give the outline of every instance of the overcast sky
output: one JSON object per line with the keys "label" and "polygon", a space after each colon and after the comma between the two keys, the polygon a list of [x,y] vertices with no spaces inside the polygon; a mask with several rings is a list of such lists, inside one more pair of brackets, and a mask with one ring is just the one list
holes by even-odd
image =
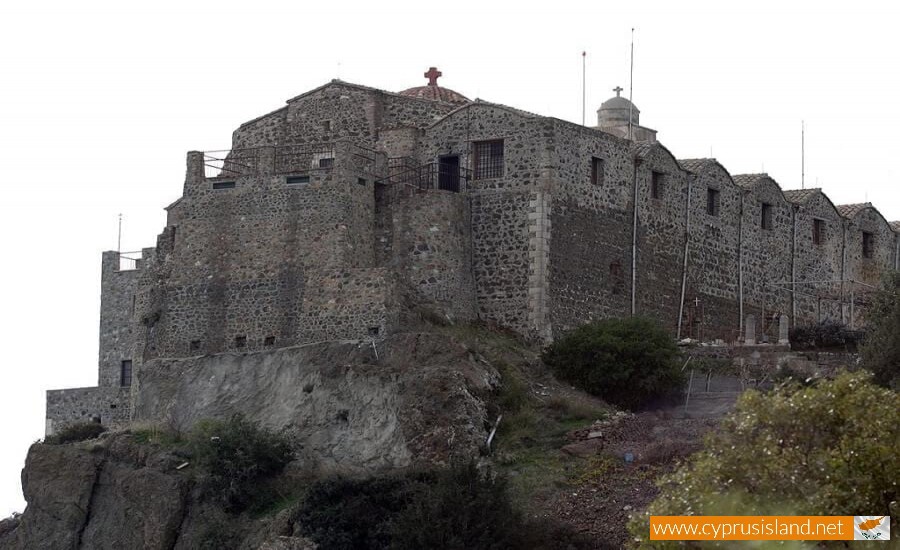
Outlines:
{"label": "overcast sky", "polygon": [[97,385],[100,252],[116,248],[117,214],[124,213],[123,250],[152,246],[164,223],[163,207],[181,195],[186,151],[225,149],[236,125],[282,106],[285,100],[335,78],[394,91],[426,83],[422,74],[433,64],[445,74],[439,83],[464,94],[579,123],[582,117],[582,50],[587,50],[587,122],[595,124],[597,108],[619,84],[627,89],[630,28],[635,27],[634,101],[641,111],[641,123],[659,131],[658,138],[679,158],[714,156],[733,174],[766,171],[786,189],[801,187],[800,127],[806,121],[806,187],[821,186],[835,203],[872,201],[889,220],[900,219],[896,129],[900,122],[900,20],[896,2],[564,2],[533,3],[479,2],[272,2],[102,2],[3,2],[0,12],[0,161],[3,185],[0,219],[3,261],[0,330],[5,347],[0,405],[4,425],[0,455],[0,517],[24,507],[18,478],[29,444],[43,436],[45,389]]}

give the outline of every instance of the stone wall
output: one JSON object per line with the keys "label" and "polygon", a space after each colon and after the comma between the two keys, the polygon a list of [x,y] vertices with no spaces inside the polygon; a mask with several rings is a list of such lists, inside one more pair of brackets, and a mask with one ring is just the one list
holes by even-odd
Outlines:
{"label": "stone wall", "polygon": [[90,387],[46,391],[46,435],[51,435],[70,424],[86,422],[100,422],[105,426],[112,428],[122,427],[130,421],[131,404],[130,395],[130,388],[114,387]]}
{"label": "stone wall", "polygon": [[119,252],[107,251],[102,254],[101,279],[101,301],[99,343],[99,386],[108,387],[119,387],[122,381],[121,376],[122,362],[134,360],[134,326],[133,322],[139,281],[143,268],[144,262],[138,262],[137,269],[120,270]]}
{"label": "stone wall", "polygon": [[[803,284],[797,284],[794,308],[796,312],[794,325],[812,324],[824,320],[841,320],[840,289],[840,282],[824,283],[818,281],[839,281],[842,277],[841,273],[844,232],[844,221],[828,198],[823,193],[817,191],[799,205],[795,217],[796,241],[794,259],[794,272],[796,281]],[[814,236],[816,220],[821,220],[820,242],[814,242]]]}

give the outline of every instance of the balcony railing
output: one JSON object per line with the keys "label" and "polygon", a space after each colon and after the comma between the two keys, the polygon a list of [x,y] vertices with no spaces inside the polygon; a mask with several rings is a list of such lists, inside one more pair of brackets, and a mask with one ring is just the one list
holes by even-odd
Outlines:
{"label": "balcony railing", "polygon": [[348,142],[339,143],[295,144],[203,152],[204,177],[209,178],[224,178],[254,175],[264,173],[281,174],[333,169],[336,155],[341,155],[351,168],[370,173],[375,172],[376,154],[374,150]]}
{"label": "balcony railing", "polygon": [[428,163],[416,166],[411,159],[407,157],[388,158],[388,176],[380,181],[381,183],[407,185],[422,191],[431,190],[440,190],[454,192],[465,192],[471,177],[471,171],[458,165],[438,162]]}

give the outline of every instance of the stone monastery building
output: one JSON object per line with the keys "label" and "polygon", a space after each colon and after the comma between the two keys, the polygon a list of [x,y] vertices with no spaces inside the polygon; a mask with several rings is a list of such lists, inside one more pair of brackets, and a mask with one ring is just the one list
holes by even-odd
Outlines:
{"label": "stone monastery building", "polygon": [[859,324],[866,293],[887,269],[898,268],[900,222],[889,223],[872,204],[835,205],[820,189],[784,190],[767,174],[733,175],[714,159],[677,159],[639,119],[640,111],[619,93],[599,107],[597,127],[587,127],[462,95],[436,84],[441,73],[432,67],[427,85],[394,93],[336,80],[288,100],[284,107],[238,126],[229,151],[188,153],[183,196],[167,207],[167,223],[155,245],[136,254],[103,253],[98,387],[47,392],[48,433],[66,423],[91,418],[113,425],[128,421],[133,395],[139,392],[141,365],[153,360],[238,352],[266,352],[301,344],[334,340],[377,340],[403,327],[405,296],[412,295],[452,320],[482,320],[544,342],[589,320],[638,314],[657,318],[677,336],[738,342],[750,322],[759,340],[777,339],[777,319],[786,314],[793,325],[831,318]]}

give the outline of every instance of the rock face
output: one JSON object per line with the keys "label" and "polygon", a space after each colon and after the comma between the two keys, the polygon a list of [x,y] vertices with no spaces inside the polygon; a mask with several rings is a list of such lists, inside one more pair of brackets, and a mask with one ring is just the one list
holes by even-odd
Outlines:
{"label": "rock face", "polygon": [[295,433],[302,446],[299,456],[307,468],[326,471],[363,472],[404,467],[419,462],[443,462],[454,455],[474,456],[487,434],[483,397],[499,380],[496,371],[454,340],[436,333],[405,333],[392,336],[376,346],[353,343],[325,343],[257,353],[225,353],[195,358],[151,361],[144,365],[140,376],[141,389],[135,401],[134,421],[162,422],[186,430],[202,418],[226,418],[238,412],[271,428],[287,428]]}
{"label": "rock face", "polygon": [[[327,343],[266,352],[239,354],[228,353],[180,360],[158,360],[145,365],[141,373],[142,390],[135,409],[136,420],[187,429],[203,418],[225,418],[238,412],[269,427],[293,430],[301,447],[290,469],[301,475],[332,472],[369,473],[419,464],[440,464],[457,457],[476,457],[487,433],[485,398],[500,379],[494,367],[451,338],[438,333],[404,333],[388,338],[375,349],[348,343]],[[262,519],[230,516],[201,498],[190,468],[176,469],[186,459],[149,444],[140,444],[127,432],[69,445],[33,444],[22,475],[27,508],[22,516],[0,522],[0,548],[14,550],[148,549],[185,550],[208,547],[217,530],[227,529],[232,540],[243,540],[239,549],[312,549],[316,547],[295,533],[285,517]]]}

